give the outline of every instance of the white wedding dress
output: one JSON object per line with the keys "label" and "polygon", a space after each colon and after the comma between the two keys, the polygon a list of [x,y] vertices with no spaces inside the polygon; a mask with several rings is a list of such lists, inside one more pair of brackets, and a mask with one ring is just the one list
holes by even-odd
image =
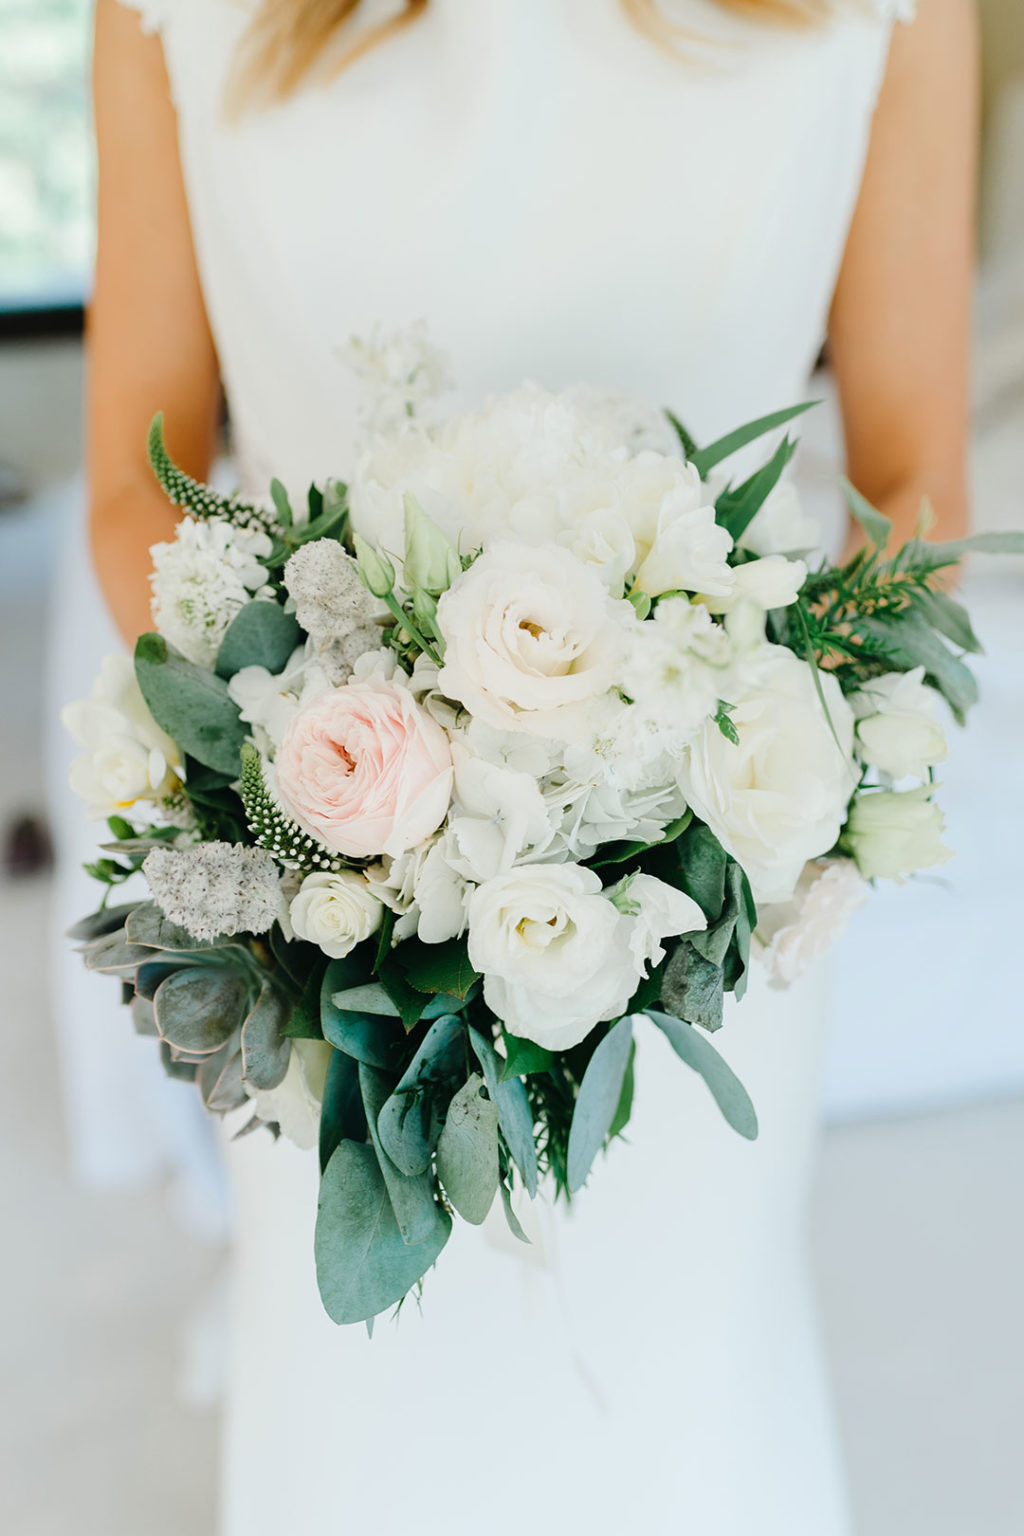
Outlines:
{"label": "white wedding dress", "polygon": [[[260,490],[273,473],[295,488],[346,468],[354,446],[356,385],[337,354],[350,336],[426,317],[468,401],[532,377],[552,388],[583,380],[672,405],[701,439],[802,397],[821,340],[863,164],[891,23],[855,8],[821,31],[796,34],[735,22],[702,0],[667,2],[665,12],[719,41],[676,61],[633,30],[617,0],[432,0],[424,17],[324,87],[231,124],[221,112],[225,71],[250,9],[234,0],[131,0],[161,32],[177,108],[194,237],[245,481]],[[648,1536],[837,1536],[848,1529],[804,1252],[803,1209],[815,1138],[823,979],[815,975],[790,993],[771,993],[758,978],[718,1040],[759,1107],[761,1140],[748,1145],[727,1129],[704,1088],[652,1030],[639,1041],[635,1117],[572,1210],[532,1209],[530,1249],[509,1238],[499,1210],[482,1231],[460,1224],[421,1298],[374,1330],[334,1328],[318,1304],[311,1251],[318,1179],[315,1156],[257,1134],[230,1148],[238,1231],[224,1475],[222,1536],[326,1536],[330,1533],[643,1533]]]}

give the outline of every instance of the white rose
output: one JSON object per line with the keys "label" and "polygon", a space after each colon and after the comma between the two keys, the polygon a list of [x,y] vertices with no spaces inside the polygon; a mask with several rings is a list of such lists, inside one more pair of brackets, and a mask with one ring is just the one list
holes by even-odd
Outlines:
{"label": "white rose", "polygon": [[851,858],[809,862],[801,876],[792,902],[762,907],[758,915],[755,952],[767,969],[771,986],[777,989],[785,988],[801,977],[818,958],[825,954],[842,934],[852,913],[865,903],[870,889]]}
{"label": "white rose", "polygon": [[834,678],[822,673],[820,680],[836,737],[821,704],[810,667],[787,649],[765,643],[749,654],[722,694],[735,706],[729,715],[739,739],[734,745],[713,721],[706,722],[693,745],[683,752],[678,781],[688,802],[746,871],[757,903],[790,900],[805,861],[830,851],[838,837],[855,780],[852,762],[853,716]]}
{"label": "white rose", "polygon": [[881,877],[901,881],[910,873],[946,863],[954,854],[941,842],[944,820],[941,810],[931,799],[934,786],[925,785],[912,790],[900,792],[878,790],[858,795],[851,806],[847,826],[847,837],[860,871],[866,878]]}
{"label": "white rose", "polygon": [[728,613],[743,603],[750,603],[762,611],[788,606],[795,601],[807,577],[807,566],[803,561],[788,559],[781,555],[770,555],[733,568],[734,583],[730,592],[724,596],[702,594],[701,600],[712,614]]}
{"label": "white rose", "polygon": [[814,517],[804,511],[798,491],[792,481],[782,480],[774,487],[738,541],[740,546],[762,556],[813,550],[819,546],[821,535],[820,525]]}
{"label": "white rose", "polygon": [[68,704],[61,713],[62,722],[83,751],[71,764],[70,787],[86,802],[91,819],[104,819],[126,810],[139,801],[159,802],[175,792],[184,767],[178,745],[156,725],[144,700],[130,658],[120,654],[106,656],[89,699]]}
{"label": "white rose", "polygon": [[257,1090],[243,1083],[256,1115],[265,1122],[278,1124],[283,1135],[301,1149],[308,1150],[317,1145],[324,1086],[333,1048],[324,1041],[297,1039],[292,1041],[288,1070],[279,1085],[269,1090]]}
{"label": "white rose", "polygon": [[383,910],[382,903],[369,887],[363,875],[350,871],[341,871],[334,873],[324,872],[307,875],[289,907],[289,919],[296,935],[317,945],[324,953],[333,958],[343,958],[379,928]]}
{"label": "white rose", "polygon": [[897,779],[911,776],[927,779],[929,768],[945,761],[948,751],[944,727],[937,717],[937,694],[923,682],[924,668],[919,667],[907,673],[890,673],[873,680],[849,700],[858,720],[856,732],[859,754],[865,762]]}
{"label": "white rose", "polygon": [[597,575],[562,547],[495,543],[440,598],[436,619],[445,643],[445,657],[438,681],[441,690],[491,725],[558,736],[561,712],[606,692],[615,678],[621,624],[634,621],[629,605],[614,603]]}
{"label": "white rose", "polygon": [[597,873],[574,864],[521,866],[476,888],[469,901],[469,959],[484,976],[484,995],[489,1008],[516,1034],[551,1049],[567,1049],[581,1041],[599,1021],[620,1015],[637,985],[637,972],[628,948],[629,922],[605,896]]}

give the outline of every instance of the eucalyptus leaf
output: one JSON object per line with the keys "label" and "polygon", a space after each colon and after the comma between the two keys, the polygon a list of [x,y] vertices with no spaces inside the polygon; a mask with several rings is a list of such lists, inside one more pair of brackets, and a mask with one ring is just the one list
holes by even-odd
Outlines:
{"label": "eucalyptus leaf", "polygon": [[339,1324],[364,1322],[403,1299],[437,1259],[451,1232],[451,1218],[437,1205],[431,1238],[410,1247],[403,1241],[374,1149],[368,1145],[345,1140],[335,1150],[322,1176],[314,1245],[319,1289],[327,1313]]}
{"label": "eucalyptus leaf", "polygon": [[872,546],[877,550],[884,550],[892,531],[892,520],[876,510],[846,477],[842,477],[841,484],[850,514],[861,526]]}
{"label": "eucalyptus leaf", "polygon": [[[204,1095],[207,1108],[214,1113],[226,1114],[245,1105],[248,1099],[242,1077],[243,1069],[242,1056],[240,1050],[232,1050],[232,1042],[225,1047],[226,1059],[216,1079]],[[199,1075],[202,1081],[203,1071],[201,1067]]]}
{"label": "eucalyptus leaf", "polygon": [[729,857],[707,824],[694,820],[676,846],[679,860],[679,881],[682,891],[698,903],[710,923],[717,921],[724,906]]}
{"label": "eucalyptus leaf", "polygon": [[570,1129],[567,1166],[569,1190],[574,1193],[584,1185],[596,1156],[608,1137],[619,1105],[632,1047],[632,1018],[627,1016],[614,1025],[593,1053],[579,1089]]}
{"label": "eucalyptus leaf", "polygon": [[129,976],[134,974],[138,966],[152,957],[152,950],[145,946],[128,943],[124,930],[119,930],[93,941],[82,947],[81,953],[87,969],[113,975]]}
{"label": "eucalyptus leaf", "polygon": [[947,593],[923,588],[915,596],[915,607],[932,627],[966,653],[982,654],[984,649],[973,629],[967,610]]}
{"label": "eucalyptus leaf", "polygon": [[363,1142],[367,1139],[368,1129],[359,1076],[360,1065],[354,1058],[339,1050],[333,1050],[328,1066],[322,1100],[319,1133],[319,1156],[322,1173],[337,1146],[344,1140]]}
{"label": "eucalyptus leaf", "polygon": [[414,1176],[405,1175],[391,1160],[382,1145],[378,1130],[379,1115],[391,1092],[391,1080],[373,1068],[361,1063],[358,1070],[365,1112],[371,1139],[387,1189],[392,1209],[404,1242],[410,1246],[429,1241],[436,1228],[437,1206],[433,1176],[429,1169]]}
{"label": "eucalyptus leaf", "polygon": [[219,947],[216,942],[196,939],[183,928],[167,919],[155,902],[149,901],[135,906],[126,920],[125,926],[127,937],[132,943],[150,946],[154,949],[187,953],[209,952]]}
{"label": "eucalyptus leaf", "polygon": [[131,999],[130,1010],[134,1030],[136,1034],[146,1037],[157,1037],[159,1033],[156,1023],[152,1002],[144,996],[136,995]]}
{"label": "eucalyptus leaf", "polygon": [[245,1019],[240,1032],[244,1079],[247,1084],[258,1090],[269,1090],[278,1086],[286,1074],[291,1056],[291,1041],[282,1034],[290,1013],[289,1002],[270,981],[263,984],[255,1003]]}
{"label": "eucalyptus leaf", "polygon": [[651,842],[624,841],[605,844],[600,849],[600,856],[589,861],[593,867],[598,868],[610,864],[634,861],[654,849],[659,849],[676,841],[687,829],[693,820],[693,813],[688,809],[683,815],[667,825],[659,838]]}
{"label": "eucalyptus leaf", "polygon": [[127,919],[141,903],[132,902],[122,905],[101,909],[80,920],[67,930],[66,937],[72,940],[88,943],[126,927]]}
{"label": "eucalyptus leaf", "polygon": [[249,986],[236,970],[219,967],[192,967],[172,973],[161,983],[154,997],[155,1018],[162,1039],[176,1049],[197,1055],[211,1054],[222,1046],[244,1019],[249,1005]]}
{"label": "eucalyptus leaf", "polygon": [[631,1044],[630,1052],[619,1100],[608,1134],[608,1139],[613,1140],[623,1132],[631,1117],[635,1090],[635,1069],[636,1043],[634,1038]]}
{"label": "eucalyptus leaf", "polygon": [[135,648],[135,673],[144,698],[155,720],[182,750],[201,763],[217,771],[237,776],[241,768],[240,752],[249,732],[228,692],[226,682],[212,672],[189,661],[154,632],[140,636]]}
{"label": "eucalyptus leaf", "polygon": [[664,972],[660,997],[666,1006],[682,1017],[710,1032],[715,1032],[722,1026],[724,1013],[724,970],[705,958],[694,947],[692,939],[685,939],[675,947]]}
{"label": "eucalyptus leaf", "polygon": [[927,679],[943,694],[957,719],[962,723],[967,711],[978,700],[978,685],[971,670],[954,655],[921,615],[915,612],[899,613],[893,622],[865,616],[858,620],[858,630],[884,643],[890,664],[898,670],[911,670],[920,665],[924,666]]}
{"label": "eucalyptus leaf", "polygon": [[509,1230],[517,1239],[525,1244],[530,1245],[530,1240],[527,1236],[512,1206],[511,1192],[506,1183],[502,1180],[499,1187],[506,1220]]}
{"label": "eucalyptus leaf", "polygon": [[299,998],[292,1006],[282,1032],[288,1039],[323,1039],[320,1008],[321,991],[325,966],[314,962],[306,975]]}
{"label": "eucalyptus leaf", "polygon": [[748,1141],[756,1139],[758,1132],[757,1117],[748,1093],[732,1070],[704,1036],[683,1020],[661,1012],[648,1011],[647,1016],[663,1031],[679,1058],[702,1077],[729,1125]]}
{"label": "eucalyptus leaf", "polygon": [[400,1010],[392,1000],[383,986],[376,982],[371,982],[340,990],[332,995],[331,1002],[338,1010],[372,1014],[388,1017],[400,1018]]}
{"label": "eucalyptus leaf", "polygon": [[145,1000],[152,1001],[160,984],[170,975],[177,971],[189,968],[194,964],[191,956],[168,956],[156,955],[151,951],[149,960],[139,966],[135,974],[134,983],[137,994]]}
{"label": "eucalyptus leaf", "polygon": [[757,419],[731,432],[690,456],[690,460],[703,478],[721,462],[760,437],[786,424],[821,402],[811,401],[778,411]]}
{"label": "eucalyptus leaf", "polygon": [[518,1078],[505,1082],[500,1081],[502,1063],[491,1041],[471,1025],[469,1032],[470,1042],[482,1069],[488,1091],[498,1110],[499,1124],[510,1153],[518,1168],[531,1199],[537,1194],[539,1172],[535,1139],[533,1114],[523,1082]]}
{"label": "eucalyptus leaf", "polygon": [[216,664],[218,678],[228,680],[246,666],[259,666],[276,675],[284,670],[293,652],[302,640],[302,632],[294,615],[288,613],[276,602],[265,599],[254,599],[240,609],[228,627],[219,647]]}
{"label": "eucalyptus leaf", "polygon": [[333,995],[351,984],[352,971],[347,958],[339,961],[332,961],[325,971],[321,992],[321,1021],[325,1038],[338,1049],[359,1060],[383,1070],[397,1070],[406,1046],[404,1033],[395,1020],[375,1015],[338,1009],[332,1001]]}
{"label": "eucalyptus leaf", "polygon": [[379,1115],[378,1129],[385,1151],[399,1169],[409,1177],[425,1172],[437,1143],[446,1110],[457,1085],[464,1080],[466,1049],[465,1024],[456,1015],[443,1015],[433,1023]]}
{"label": "eucalyptus leaf", "polygon": [[485,1221],[499,1185],[498,1112],[496,1104],[484,1094],[484,1079],[475,1072],[452,1098],[437,1147],[436,1156],[437,1171],[451,1204],[466,1221],[477,1226]]}

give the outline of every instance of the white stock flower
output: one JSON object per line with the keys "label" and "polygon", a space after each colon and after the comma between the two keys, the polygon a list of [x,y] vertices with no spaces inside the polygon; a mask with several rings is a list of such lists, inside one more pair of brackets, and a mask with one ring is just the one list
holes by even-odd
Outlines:
{"label": "white stock flower", "polygon": [[843,933],[852,914],[866,902],[870,889],[851,858],[809,861],[800,877],[791,902],[764,906],[759,910],[754,953],[768,971],[770,985],[775,988],[787,987],[804,975],[813,963],[827,952]]}
{"label": "white stock flower", "polygon": [[553,545],[538,547],[507,542],[494,544],[440,598],[436,619],[445,643],[445,659],[438,679],[441,690],[493,726],[560,736],[568,709],[606,692],[614,680],[622,625],[633,621],[633,611],[624,603],[615,603],[597,576],[563,548]]}
{"label": "white stock flower", "polygon": [[799,493],[791,480],[782,480],[774,487],[738,541],[740,547],[750,550],[760,556],[810,551],[818,548],[821,538],[820,522],[804,510]]}
{"label": "white stock flower", "polygon": [[653,597],[679,590],[724,595],[732,591],[734,574],[726,559],[734,544],[731,535],[716,523],[714,506],[704,501],[704,489],[696,472],[691,465],[665,460],[662,467],[670,467],[676,482],[661,501],[654,530],[646,530],[648,550],[636,573],[635,588]]}
{"label": "white stock flower", "polygon": [[866,878],[883,877],[901,883],[908,874],[947,863],[955,855],[941,841],[945,820],[939,807],[931,798],[935,786],[924,785],[915,789],[899,792],[875,790],[857,795],[851,806],[847,826],[847,837],[860,871]]}
{"label": "white stock flower", "polygon": [[948,750],[944,727],[937,715],[938,695],[924,681],[924,667],[920,666],[906,673],[889,673],[872,680],[849,699],[857,719],[856,736],[859,755],[867,763],[896,779],[910,776],[926,779],[930,768],[946,761]]}
{"label": "white stock flower", "polygon": [[241,530],[222,518],[196,520],[186,517],[178,523],[173,541],[153,545],[152,609],[155,628],[188,659],[212,670],[223,635],[238,612],[253,598],[272,598],[273,592],[266,584],[267,571],[260,561],[270,555],[273,545],[268,535],[258,530]]}
{"label": "white stock flower", "polygon": [[734,580],[731,590],[724,596],[701,594],[701,601],[712,614],[728,613],[746,602],[763,611],[788,606],[795,601],[807,577],[807,565],[801,560],[790,559],[774,553],[732,568]]}
{"label": "white stock flower", "polygon": [[333,1047],[321,1040],[296,1039],[292,1041],[288,1068],[282,1081],[272,1090],[257,1090],[243,1080],[243,1085],[257,1117],[266,1123],[276,1123],[285,1137],[300,1149],[309,1150],[317,1145],[324,1087]]}
{"label": "white stock flower", "polygon": [[366,338],[353,336],[341,355],[357,376],[362,387],[360,414],[365,426],[372,432],[393,432],[414,419],[432,419],[438,398],[452,388],[448,356],[431,342],[425,320],[421,319],[403,329],[386,332],[377,324]]}
{"label": "white stock flower", "polygon": [[178,850],[158,848],[148,854],[142,867],[154,900],[168,919],[202,941],[244,932],[258,934],[268,931],[282,910],[281,872],[268,851],[214,840]]}
{"label": "white stock flower", "polygon": [[105,657],[89,699],[68,704],[61,713],[61,721],[83,751],[71,764],[70,788],[86,802],[91,819],[104,819],[125,811],[141,800],[159,803],[176,792],[184,766],[179,748],[155,723],[141,693],[130,658],[117,654]]}
{"label": "white stock flower", "polygon": [[382,902],[372,891],[362,873],[344,870],[334,873],[322,872],[307,875],[289,907],[289,919],[295,935],[316,945],[331,958],[343,958],[379,928],[383,910]]}
{"label": "white stock flower", "polygon": [[828,853],[838,838],[855,780],[852,762],[853,716],[834,678],[824,673],[820,678],[832,724],[824,712],[810,667],[787,649],[765,643],[746,657],[722,694],[734,707],[729,715],[739,739],[734,745],[711,720],[705,723],[695,743],[683,751],[678,778],[687,802],[747,872],[756,902],[789,901],[806,860]]}

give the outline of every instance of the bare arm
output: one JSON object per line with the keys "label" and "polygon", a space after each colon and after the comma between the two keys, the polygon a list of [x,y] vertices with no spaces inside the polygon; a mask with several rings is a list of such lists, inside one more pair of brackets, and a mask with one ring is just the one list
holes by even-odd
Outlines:
{"label": "bare arm", "polygon": [[87,417],[91,535],[95,564],[112,613],[128,644],[149,627],[149,545],[172,534],[176,518],[153,479],[146,457],[146,433],[154,413],[164,410],[170,452],[192,475],[207,476],[215,445],[219,398],[218,368],[197,274],[177,146],[177,125],[159,40],[143,35],[137,16],[113,0],[97,0],[95,33],[94,92],[99,171],[98,246],[95,287],[88,320],[89,379]]}
{"label": "bare arm", "polygon": [[889,61],[874,124],[864,180],[833,305],[830,324],[830,350],[839,390],[850,478],[867,497],[895,520],[893,542],[899,544],[913,533],[923,496],[930,498],[936,517],[932,538],[958,537],[967,529],[970,319],[974,252],[978,101],[978,51],[973,0],[922,0],[915,24],[894,29]]}

